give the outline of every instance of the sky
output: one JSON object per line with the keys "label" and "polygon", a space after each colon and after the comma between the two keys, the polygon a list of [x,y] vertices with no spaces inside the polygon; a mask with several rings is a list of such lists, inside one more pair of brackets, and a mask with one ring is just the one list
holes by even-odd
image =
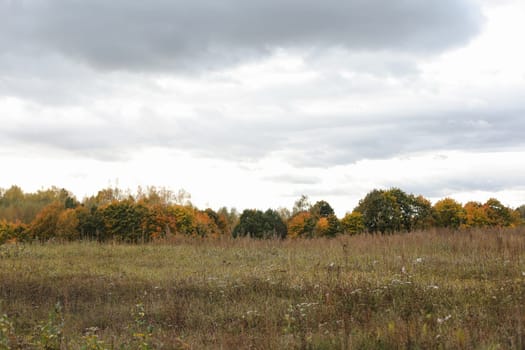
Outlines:
{"label": "sky", "polygon": [[313,202],[326,199],[340,216],[354,208],[371,189],[397,187],[434,201],[448,196],[463,202],[494,197],[513,208],[525,203],[525,20],[524,0],[249,0],[111,0],[0,0],[0,187],[21,186],[26,192],[56,186],[71,190],[79,199],[96,193],[100,189],[117,186],[124,189],[152,186],[186,190],[197,207],[290,208],[303,193]]}

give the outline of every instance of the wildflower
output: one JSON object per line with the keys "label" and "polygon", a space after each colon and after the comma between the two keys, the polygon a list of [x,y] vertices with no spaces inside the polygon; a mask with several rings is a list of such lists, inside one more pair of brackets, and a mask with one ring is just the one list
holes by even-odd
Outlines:
{"label": "wildflower", "polygon": [[438,324],[441,324],[447,321],[452,318],[452,315],[448,314],[450,315],[445,316],[447,317],[442,318],[438,318],[437,320]]}
{"label": "wildflower", "polygon": [[417,263],[422,263],[423,261],[423,259],[422,258],[418,258],[414,261]]}

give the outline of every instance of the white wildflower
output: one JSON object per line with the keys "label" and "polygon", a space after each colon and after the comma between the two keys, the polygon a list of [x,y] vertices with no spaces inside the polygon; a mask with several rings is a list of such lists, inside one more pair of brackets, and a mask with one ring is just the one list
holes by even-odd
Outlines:
{"label": "white wildflower", "polygon": [[437,320],[438,324],[441,324],[447,321],[452,318],[452,315],[448,314],[450,315],[445,316],[447,317],[442,318],[438,318]]}

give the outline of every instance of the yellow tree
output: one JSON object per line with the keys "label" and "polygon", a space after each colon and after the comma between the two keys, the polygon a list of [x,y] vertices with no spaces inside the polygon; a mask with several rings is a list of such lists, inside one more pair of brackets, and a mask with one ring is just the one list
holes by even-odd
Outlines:
{"label": "yellow tree", "polygon": [[363,220],[363,215],[360,213],[355,211],[351,213],[347,213],[341,221],[341,225],[344,233],[352,235],[361,233],[365,232],[365,228]]}
{"label": "yellow tree", "polygon": [[488,218],[486,213],[485,208],[480,202],[470,201],[464,205],[465,217],[465,221],[464,225],[469,228],[476,227],[483,227],[488,225]]}
{"label": "yellow tree", "polygon": [[78,229],[79,225],[79,221],[76,209],[67,209],[59,213],[57,221],[56,232],[56,236],[61,239],[66,240],[74,240],[80,238],[79,230]]}
{"label": "yellow tree", "polygon": [[465,212],[461,204],[451,198],[445,198],[437,202],[436,202],[433,208],[434,210],[434,216],[435,222],[438,227],[453,228],[458,228],[464,223],[465,219]]}
{"label": "yellow tree", "polygon": [[328,236],[329,234],[330,228],[330,224],[327,217],[322,217],[317,220],[314,230],[314,235],[317,237],[321,237]]}

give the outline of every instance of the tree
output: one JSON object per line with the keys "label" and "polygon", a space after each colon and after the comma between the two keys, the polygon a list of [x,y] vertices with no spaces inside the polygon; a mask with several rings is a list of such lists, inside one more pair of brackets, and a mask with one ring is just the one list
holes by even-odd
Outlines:
{"label": "tree", "polygon": [[521,205],[521,206],[516,209],[516,210],[520,215],[521,218],[525,220],[525,205]]}
{"label": "tree", "polygon": [[365,232],[365,226],[363,220],[363,215],[359,212],[355,211],[351,213],[347,213],[341,221],[341,225],[343,233],[352,235],[359,234]]}
{"label": "tree", "polygon": [[130,199],[128,199],[121,201],[115,201],[102,208],[101,209],[102,215],[104,222],[106,237],[128,242],[135,242],[148,241],[151,239],[149,232],[146,232],[147,227],[148,209],[142,204],[138,204]]}
{"label": "tree", "polygon": [[230,233],[230,235],[233,231],[233,228],[238,224],[239,220],[239,216],[240,216],[237,210],[238,209],[232,208],[229,210],[225,207],[221,207],[217,212],[218,215],[223,218],[223,219],[226,223],[226,226],[224,232],[226,233]]}
{"label": "tree", "polygon": [[488,219],[487,214],[485,208],[481,203],[473,201],[465,203],[464,207],[465,217],[465,221],[464,226],[468,228],[478,228],[483,227],[488,225]]}
{"label": "tree", "polygon": [[412,229],[423,230],[429,229],[433,225],[432,206],[430,201],[420,195],[416,197],[412,196]]}
{"label": "tree", "polygon": [[57,222],[55,236],[61,239],[70,241],[79,239],[80,237],[78,228],[79,224],[79,220],[77,214],[75,210],[71,208],[67,208],[59,213]]}
{"label": "tree", "polygon": [[445,198],[437,202],[436,202],[433,208],[434,212],[434,217],[435,223],[438,227],[451,228],[458,229],[465,221],[465,211],[460,203],[451,198]]}
{"label": "tree", "polygon": [[229,230],[229,225],[226,217],[221,213],[216,212],[210,208],[209,208],[204,211],[211,219],[212,219],[218,230],[217,234],[222,235],[228,234]]}
{"label": "tree", "polygon": [[327,218],[332,215],[336,215],[333,209],[328,202],[322,200],[317,202],[311,207],[310,212],[311,212],[313,216],[320,218]]}
{"label": "tree", "polygon": [[375,233],[392,233],[399,230],[401,226],[401,210],[394,195],[386,191],[374,189],[374,190],[367,194],[364,199],[360,200],[359,205],[353,210],[360,213],[363,215],[363,222],[368,232]]}
{"label": "tree", "polygon": [[197,235],[197,231],[196,214],[194,208],[190,206],[185,206],[177,204],[168,207],[168,215],[174,218],[175,226],[175,233],[185,235]]}
{"label": "tree", "polygon": [[29,226],[29,231],[32,237],[41,241],[45,241],[50,239],[56,236],[58,225],[60,213],[65,210],[64,205],[59,202],[55,202],[43,208],[42,210],[31,223]]}
{"label": "tree", "polygon": [[239,222],[233,231],[233,237],[242,237],[246,236],[254,238],[285,238],[287,234],[287,228],[279,215],[279,213],[273,210],[269,209],[265,212],[258,210],[245,209],[240,217]]}
{"label": "tree", "polygon": [[488,220],[488,225],[494,227],[507,227],[513,225],[513,218],[511,209],[506,207],[498,200],[494,198],[490,198],[483,206],[485,210]]}
{"label": "tree", "polygon": [[80,239],[96,240],[101,241],[106,240],[104,221],[101,210],[98,210],[97,206],[91,206],[89,207],[83,204],[79,206],[75,209],[78,220],[78,228]]}
{"label": "tree", "polygon": [[514,215],[516,225],[525,225],[525,205],[522,205],[516,209]]}
{"label": "tree", "polygon": [[298,213],[288,220],[288,235],[290,238],[309,237],[313,237],[313,232],[315,225],[315,220],[310,212],[307,211],[303,211]]}
{"label": "tree", "polygon": [[15,222],[9,222],[4,219],[0,219],[0,245],[5,243],[9,241],[22,241],[26,239],[27,231],[27,225],[19,221]]}
{"label": "tree", "polygon": [[311,203],[309,201],[308,196],[304,195],[301,195],[301,196],[294,204],[292,211],[292,217],[301,212],[308,211],[309,211],[311,207]]}
{"label": "tree", "polygon": [[264,214],[264,216],[266,223],[267,230],[265,238],[279,238],[284,239],[287,235],[287,227],[283,220],[278,212],[272,209],[268,209]]}

